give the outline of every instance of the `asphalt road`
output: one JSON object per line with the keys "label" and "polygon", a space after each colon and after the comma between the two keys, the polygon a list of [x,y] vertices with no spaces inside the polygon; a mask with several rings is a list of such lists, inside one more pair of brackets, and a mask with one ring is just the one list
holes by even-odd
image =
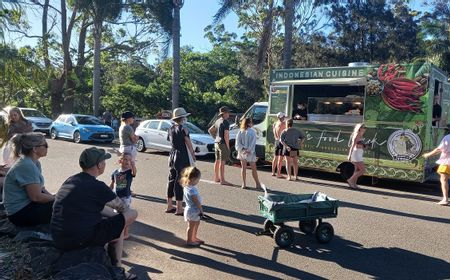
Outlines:
{"label": "asphalt road", "polygon": [[[124,264],[142,279],[450,279],[450,208],[434,205],[440,198],[440,193],[437,185],[426,185],[401,182],[383,182],[377,187],[363,185],[361,191],[348,190],[336,175],[300,170],[301,182],[292,182],[272,177],[268,168],[260,168],[259,176],[262,182],[267,185],[271,192],[300,194],[320,191],[341,201],[338,218],[326,220],[334,226],[335,237],[328,245],[319,244],[314,237],[300,233],[297,222],[287,223],[295,229],[296,238],[293,246],[287,249],[279,249],[270,236],[255,236],[256,232],[261,231],[264,220],[259,213],[257,196],[264,194],[254,190],[240,190],[240,168],[228,166],[226,170],[227,179],[237,186],[223,186],[213,183],[213,168],[212,159],[201,159],[196,163],[202,172],[202,180],[198,186],[205,206],[205,212],[217,219],[217,222],[200,222],[199,237],[207,242],[199,248],[185,248],[186,224],[182,217],[164,213],[165,206],[168,153],[148,152],[138,154],[138,173],[131,188],[138,194],[131,204],[139,213],[138,221],[131,226],[131,237],[125,243]],[[50,148],[47,157],[41,159],[47,189],[55,192],[66,178],[79,171],[78,158],[81,150],[91,145],[58,140],[48,140]],[[116,145],[105,145],[106,149],[114,155],[108,162],[105,173],[98,178],[109,183],[111,173],[116,167]],[[250,176],[250,186],[255,186]]]}

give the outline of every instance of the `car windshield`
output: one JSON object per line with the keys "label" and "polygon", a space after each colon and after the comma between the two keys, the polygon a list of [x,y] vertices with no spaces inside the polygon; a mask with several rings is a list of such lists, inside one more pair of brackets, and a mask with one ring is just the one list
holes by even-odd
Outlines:
{"label": "car windshield", "polygon": [[102,125],[105,123],[103,123],[98,119],[92,116],[76,116],[76,121],[77,119],[78,124],[89,125]]}
{"label": "car windshield", "polygon": [[25,118],[26,117],[40,117],[44,118],[47,117],[40,112],[40,111],[32,109],[21,109],[21,111]]}
{"label": "car windshield", "polygon": [[199,128],[193,124],[188,122],[184,125],[188,128],[190,134],[204,134],[204,131]]}

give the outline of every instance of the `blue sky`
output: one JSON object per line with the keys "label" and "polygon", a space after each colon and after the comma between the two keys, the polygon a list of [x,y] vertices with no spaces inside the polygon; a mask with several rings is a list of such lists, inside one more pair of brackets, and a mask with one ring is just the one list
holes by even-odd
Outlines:
{"label": "blue sky", "polygon": [[[213,16],[219,8],[218,1],[212,0],[186,0],[180,13],[181,19],[181,38],[180,42],[182,46],[188,45],[194,47],[194,51],[206,52],[210,50],[212,46],[204,36],[204,28],[212,23]],[[41,27],[40,18],[41,12],[35,12],[29,11],[28,16],[28,20],[33,23],[31,24],[32,28],[31,32],[39,36],[41,33]],[[230,13],[224,20],[223,22],[227,31],[236,32],[239,36],[242,32],[238,31],[238,26],[237,17],[234,13]],[[9,38],[9,41],[13,41],[17,46],[32,45],[36,45],[36,40],[24,38],[18,40],[17,35],[11,34],[12,38]],[[50,0],[52,5],[59,6],[56,0]]]}

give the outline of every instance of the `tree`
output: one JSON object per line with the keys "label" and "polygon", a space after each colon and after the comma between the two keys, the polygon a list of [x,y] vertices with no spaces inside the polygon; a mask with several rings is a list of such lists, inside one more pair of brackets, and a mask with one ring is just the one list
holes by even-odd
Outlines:
{"label": "tree", "polygon": [[173,58],[172,81],[172,109],[179,107],[179,98],[180,76],[180,10],[184,4],[184,0],[173,0],[173,25],[172,29],[173,47]]}
{"label": "tree", "polygon": [[426,3],[431,8],[431,12],[426,12],[421,19],[422,23],[422,29],[425,46],[426,56],[437,65],[446,71],[450,73],[450,3],[445,0],[436,0],[434,1],[427,1]]}
{"label": "tree", "polygon": [[102,41],[103,23],[105,20],[109,20],[113,21],[117,19],[122,11],[122,0],[74,0],[75,3],[85,12],[90,14],[93,20],[94,53],[93,86],[93,114],[98,117],[99,113],[100,97],[101,92],[100,75],[101,69],[100,60],[100,56]]}

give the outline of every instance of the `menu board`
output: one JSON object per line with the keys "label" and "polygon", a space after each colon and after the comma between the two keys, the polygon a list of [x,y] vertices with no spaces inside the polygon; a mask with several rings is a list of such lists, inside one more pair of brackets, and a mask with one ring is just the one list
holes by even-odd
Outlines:
{"label": "menu board", "polygon": [[282,112],[286,113],[288,96],[289,88],[289,86],[271,86],[270,93],[270,114],[277,114],[278,112]]}

